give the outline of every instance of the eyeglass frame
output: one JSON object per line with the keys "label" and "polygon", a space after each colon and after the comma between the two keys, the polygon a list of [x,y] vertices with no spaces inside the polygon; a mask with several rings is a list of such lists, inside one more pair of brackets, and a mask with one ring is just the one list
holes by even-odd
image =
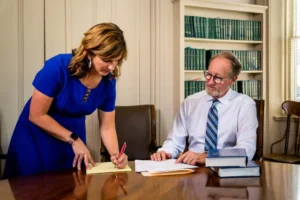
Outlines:
{"label": "eyeglass frame", "polygon": [[[224,78],[217,75],[214,75],[208,72],[209,71],[204,71],[204,76],[205,80],[209,81],[210,80],[213,78],[213,81],[218,84],[222,83],[223,80],[228,78],[232,78],[229,76]],[[207,78],[207,75],[211,76],[209,77],[211,78]],[[220,80],[221,81],[216,81],[216,80]]]}

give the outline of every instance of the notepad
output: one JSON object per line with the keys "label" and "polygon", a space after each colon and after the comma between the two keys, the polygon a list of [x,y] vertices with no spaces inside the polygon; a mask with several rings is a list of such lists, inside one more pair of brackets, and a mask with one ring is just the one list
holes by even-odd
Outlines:
{"label": "notepad", "polygon": [[115,167],[115,165],[111,162],[103,162],[101,163],[96,163],[96,166],[86,170],[86,174],[93,174],[100,173],[117,172],[124,172],[131,171],[131,169],[128,165],[128,163],[125,168],[121,169]]}

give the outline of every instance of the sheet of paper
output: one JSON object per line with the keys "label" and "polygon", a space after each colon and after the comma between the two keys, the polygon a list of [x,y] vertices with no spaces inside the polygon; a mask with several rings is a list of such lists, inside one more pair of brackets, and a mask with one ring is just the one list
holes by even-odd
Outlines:
{"label": "sheet of paper", "polygon": [[176,159],[167,159],[169,160],[161,161],[142,160],[135,160],[135,171],[138,172],[142,172],[147,171],[151,173],[156,172],[165,172],[178,170],[183,169],[189,169],[198,168],[197,166],[185,164],[181,163],[175,164]]}
{"label": "sheet of paper", "polygon": [[120,169],[116,168],[112,162],[104,162],[100,163],[96,163],[96,166],[91,168],[91,169],[86,170],[86,173],[89,174],[101,173],[116,172],[122,172],[131,171],[131,168],[127,165],[124,169]]}
{"label": "sheet of paper", "polygon": [[165,172],[157,172],[153,173],[147,172],[142,172],[140,173],[144,176],[165,176],[174,175],[187,174],[195,172],[195,170],[191,169],[182,169],[180,170],[171,171]]}

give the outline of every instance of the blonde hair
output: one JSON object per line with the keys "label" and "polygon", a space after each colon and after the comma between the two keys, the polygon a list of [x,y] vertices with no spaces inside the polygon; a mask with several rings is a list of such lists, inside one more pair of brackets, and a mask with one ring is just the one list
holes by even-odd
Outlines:
{"label": "blonde hair", "polygon": [[120,74],[120,68],[123,62],[123,60],[127,58],[127,49],[125,40],[123,35],[123,31],[116,25],[112,23],[101,23],[92,27],[85,33],[80,45],[77,49],[73,49],[72,52],[73,56],[70,63],[68,67],[72,76],[75,76],[79,78],[85,77],[87,74],[89,69],[88,64],[89,61],[88,56],[95,57],[93,56],[98,56],[105,62],[111,61],[111,60],[119,57],[118,64],[115,68],[112,73],[112,78],[117,78]]}

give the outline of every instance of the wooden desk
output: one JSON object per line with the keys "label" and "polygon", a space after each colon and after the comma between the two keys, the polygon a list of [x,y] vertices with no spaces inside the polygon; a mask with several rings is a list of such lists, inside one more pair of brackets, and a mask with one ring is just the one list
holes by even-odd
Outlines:
{"label": "wooden desk", "polygon": [[[85,172],[67,171],[56,173],[49,173],[40,175],[23,177],[9,180],[0,181],[0,199],[23,199],[27,200],[32,199],[110,199],[136,199],[149,200],[169,199],[173,200],[182,199],[248,199],[254,200],[259,199],[267,200],[300,199],[300,167],[295,165],[267,162],[261,162],[263,170],[261,178],[241,179],[219,179],[207,168],[201,167],[193,174],[175,176],[153,177],[144,177],[140,174],[134,172],[134,162],[129,162],[133,172],[124,173],[85,175]],[[124,185],[124,189],[119,185]]]}

